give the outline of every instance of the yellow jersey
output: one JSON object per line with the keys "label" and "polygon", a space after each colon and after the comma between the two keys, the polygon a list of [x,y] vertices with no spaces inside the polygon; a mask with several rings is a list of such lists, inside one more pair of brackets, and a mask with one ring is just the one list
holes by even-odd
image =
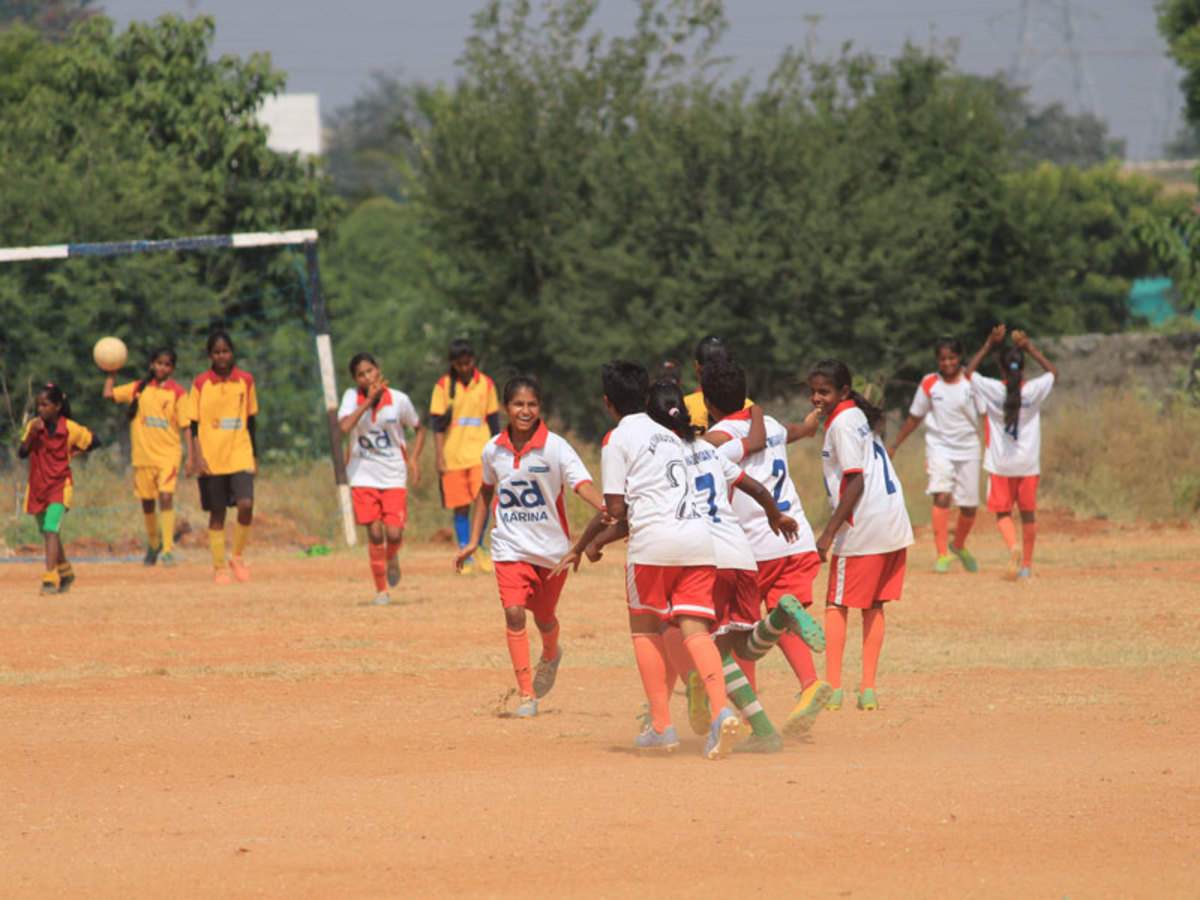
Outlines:
{"label": "yellow jersey", "polygon": [[454,394],[451,398],[451,375],[443,375],[436,383],[431,395],[430,416],[449,416],[450,420],[444,433],[443,453],[448,470],[462,470],[480,466],[483,449],[492,436],[487,420],[488,416],[499,413],[498,395],[493,380],[476,369],[470,382],[465,385],[460,381],[453,385]]}
{"label": "yellow jersey", "polygon": [[[711,427],[712,423],[709,417],[702,391],[698,389],[684,397],[684,402],[690,418],[693,429],[698,435],[703,434]],[[747,398],[743,408],[750,408],[753,404],[753,400]]]}
{"label": "yellow jersey", "polygon": [[187,419],[197,424],[197,440],[210,472],[215,475],[254,470],[255,462],[253,448],[248,429],[248,418],[259,413],[254,380],[249,373],[234,367],[228,376],[223,378],[210,369],[195,379],[187,398]]}
{"label": "yellow jersey", "polygon": [[167,469],[178,466],[182,455],[180,429],[188,427],[189,422],[185,391],[171,378],[159,385],[150,379],[139,392],[137,388],[139,382],[132,382],[113,388],[113,399],[118,403],[137,402],[137,411],[130,425],[132,449],[132,464],[136,467],[157,467]]}

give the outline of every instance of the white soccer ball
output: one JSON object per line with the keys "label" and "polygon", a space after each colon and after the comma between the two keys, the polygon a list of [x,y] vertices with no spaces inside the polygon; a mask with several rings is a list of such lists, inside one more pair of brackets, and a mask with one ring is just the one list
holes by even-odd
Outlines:
{"label": "white soccer ball", "polygon": [[93,358],[98,367],[105,372],[114,372],[118,370],[125,364],[127,357],[127,349],[123,341],[117,337],[107,336],[97,341],[93,350]]}

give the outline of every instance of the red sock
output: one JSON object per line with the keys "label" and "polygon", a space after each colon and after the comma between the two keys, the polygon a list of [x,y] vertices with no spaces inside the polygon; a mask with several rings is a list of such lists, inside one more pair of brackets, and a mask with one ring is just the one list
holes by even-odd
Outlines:
{"label": "red sock", "polygon": [[384,544],[377,544],[371,543],[368,545],[369,563],[377,592],[381,592],[387,590],[386,573],[386,548]]}
{"label": "red sock", "polygon": [[1037,526],[1036,522],[1022,522],[1022,529],[1023,555],[1023,567],[1030,567],[1033,556],[1037,533]]}
{"label": "red sock", "polygon": [[751,689],[757,693],[756,678],[756,662],[743,659],[735,653],[734,656],[750,684]]}
{"label": "red sock", "polygon": [[831,606],[826,608],[825,622],[826,648],[826,680],[833,688],[837,689],[841,687],[842,665],[847,626],[847,609],[839,607]]}
{"label": "red sock", "polygon": [[557,656],[559,648],[559,636],[560,630],[558,621],[556,619],[553,626],[550,631],[540,631],[542,642],[542,653],[541,658],[548,661],[553,659]]}
{"label": "red sock", "polygon": [[960,510],[958,517],[955,530],[953,547],[960,550],[964,549],[966,540],[975,522],[975,516],[964,516]]}
{"label": "red sock", "polygon": [[1010,550],[1017,545],[1017,538],[1015,526],[1011,515],[999,515],[997,518],[997,526],[1006,545]]}
{"label": "red sock", "polygon": [[863,610],[863,644],[862,657],[863,671],[861,683],[861,689],[874,689],[878,663],[884,639],[885,627],[884,608],[875,608]]}
{"label": "red sock", "polygon": [[803,689],[817,680],[817,674],[811,652],[803,640],[796,635],[789,632],[782,635],[778,642],[778,647],[788,661]]}
{"label": "red sock", "polygon": [[686,682],[689,673],[694,667],[691,659],[684,645],[684,640],[680,630],[677,626],[671,625],[662,632],[666,657],[668,662],[668,682],[670,690],[674,690],[676,678]]}
{"label": "red sock", "polygon": [[950,510],[935,505],[932,509],[931,522],[932,529],[937,553],[939,557],[947,556],[949,552],[948,545],[948,537]]}
{"label": "red sock", "polygon": [[649,705],[652,725],[657,732],[662,733],[671,723],[669,708],[669,688],[667,680],[668,665],[662,636],[658,634],[635,633],[632,635],[635,657]]}
{"label": "red sock", "polygon": [[508,647],[520,693],[522,697],[532,697],[534,693],[530,668],[530,652],[526,629],[514,630],[506,627],[506,636]]}
{"label": "red sock", "polygon": [[718,715],[726,703],[726,691],[723,667],[720,654],[710,634],[706,632],[697,632],[685,638],[684,645],[695,669],[704,683],[709,700],[712,721],[716,721]]}
{"label": "red sock", "polygon": [[394,542],[388,542],[386,545],[387,549],[386,558],[389,559],[397,555],[402,543],[402,540],[398,540]]}

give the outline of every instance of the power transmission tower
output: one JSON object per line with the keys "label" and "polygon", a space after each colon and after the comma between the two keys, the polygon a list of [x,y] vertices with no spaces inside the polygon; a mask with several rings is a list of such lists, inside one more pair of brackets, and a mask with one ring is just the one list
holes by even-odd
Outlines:
{"label": "power transmission tower", "polygon": [[1019,13],[1018,46],[1010,66],[1009,75],[1016,84],[1033,84],[1040,70],[1050,61],[1065,59],[1069,65],[1074,105],[1078,111],[1094,113],[1096,109],[1094,85],[1087,64],[1085,54],[1078,41],[1076,4],[1070,0],[1022,0]]}

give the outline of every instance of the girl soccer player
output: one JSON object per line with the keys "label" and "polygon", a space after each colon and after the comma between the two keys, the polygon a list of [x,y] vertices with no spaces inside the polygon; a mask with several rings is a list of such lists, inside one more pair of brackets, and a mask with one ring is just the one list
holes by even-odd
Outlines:
{"label": "girl soccer player", "polygon": [[[703,682],[713,714],[704,756],[714,760],[726,756],[741,727],[737,716],[724,705],[726,693],[720,654],[708,630],[716,615],[713,602],[716,573],[713,537],[697,506],[693,483],[699,473],[686,462],[694,437],[686,407],[672,407],[666,412],[673,427],[669,430],[646,415],[648,386],[647,370],[636,362],[616,361],[604,365],[602,373],[606,407],[618,423],[605,439],[602,456],[605,507],[615,529],[629,529],[626,582],[629,617],[635,656],[649,705],[651,723],[635,740],[636,748],[672,751],[679,743],[669,712],[668,661],[660,626],[672,622],[680,627],[687,653]],[[576,560],[605,526],[600,518],[594,519],[570,553]]]}
{"label": "girl soccer player", "polygon": [[826,709],[839,709],[842,702],[841,673],[849,607],[861,609],[863,622],[863,669],[857,706],[863,710],[876,710],[875,677],[885,631],[884,604],[901,598],[907,548],[914,541],[901,487],[876,432],[884,414],[851,388],[851,372],[842,361],[825,360],[812,367],[808,378],[813,406],[825,417],[825,437],[822,452],[823,477],[834,513],[815,545],[823,562],[832,549],[825,618],[827,680],[834,690]]}
{"label": "girl soccer player", "polygon": [[[425,431],[409,397],[387,385],[374,358],[368,353],[358,353],[350,360],[349,369],[358,387],[345,391],[338,413],[340,431],[350,437],[347,472],[357,523],[367,527],[369,560],[376,591],[375,604],[386,605],[389,601],[387,586],[397,586],[401,576],[398,555],[407,518],[406,500],[409,474],[414,488],[419,480],[418,460],[425,441]],[[415,430],[415,442],[411,458],[406,449],[405,427]]]}
{"label": "girl soccer player", "polygon": [[[455,568],[461,568],[478,549],[489,509],[495,501],[495,523],[492,534],[492,559],[505,617],[507,642],[520,693],[519,717],[536,716],[539,700],[553,687],[562,657],[556,608],[568,572],[551,573],[570,545],[563,493],[564,484],[597,509],[603,508],[603,500],[579,456],[566,440],[547,429],[540,417],[540,389],[533,377],[519,376],[509,380],[503,390],[503,403],[509,426],[487,442],[481,455],[482,481],[467,544],[458,551]],[[532,613],[542,639],[542,651],[535,675],[530,673],[530,648],[526,630],[526,610]]]}
{"label": "girl soccer player", "polygon": [[[448,353],[450,370],[436,382],[432,393],[430,407],[436,461],[444,507],[453,510],[454,529],[460,549],[469,542],[470,530],[469,508],[481,489],[481,452],[491,437],[499,432],[499,406],[494,381],[478,370],[473,345],[464,338],[451,342]],[[478,564],[483,571],[491,571],[491,565],[485,550],[479,547]],[[458,570],[467,574],[474,570],[474,561],[469,560]]]}
{"label": "girl soccer player", "polygon": [[[160,558],[164,566],[174,566],[173,546],[175,522],[173,499],[182,460],[182,444],[180,430],[187,428],[186,393],[172,377],[176,363],[176,351],[163,347],[152,352],[147,373],[142,379],[114,387],[115,375],[108,372],[101,395],[116,402],[130,404],[129,416],[134,474],[134,492],[141,502],[148,542],[143,564],[153,566]],[[155,514],[156,499],[161,516]]]}
{"label": "girl soccer player", "polygon": [[38,526],[44,537],[45,565],[41,586],[41,593],[65,593],[76,578],[65,553],[60,533],[63,516],[69,508],[73,491],[73,476],[69,461],[75,452],[90,452],[100,445],[90,430],[70,419],[70,406],[66,394],[55,384],[45,384],[36,395],[36,416],[28,422],[18,451],[19,457],[29,459],[29,482],[25,497],[25,511],[35,516]]}
{"label": "girl soccer player", "polygon": [[[987,508],[996,513],[998,527],[1010,553],[1006,575],[1011,580],[1031,577],[1031,566],[1036,538],[1036,497],[1040,471],[1040,410],[1053,387],[1058,373],[1056,367],[1033,346],[1023,331],[1012,332],[1013,345],[1000,355],[1000,364],[1005,377],[1002,381],[975,374],[984,355],[1003,344],[1006,326],[998,325],[993,328],[984,344],[969,363],[966,374],[971,380],[986,420],[984,468],[989,474]],[[1025,353],[1033,357],[1046,372],[1026,383],[1023,378]],[[1018,547],[1012,511],[1014,505],[1019,506],[1022,523],[1022,548]]]}
{"label": "girl soccer player", "polygon": [[[945,574],[956,556],[968,572],[978,572],[978,564],[964,544],[974,524],[979,498],[979,473],[980,447],[976,424],[978,416],[971,380],[963,371],[963,347],[958,339],[943,337],[935,341],[934,350],[938,371],[923,378],[914,396],[907,420],[888,449],[889,457],[893,457],[901,443],[924,420],[928,482],[927,492],[932,498],[932,526],[937,554],[934,572]],[[960,509],[953,544],[949,543],[949,516],[951,502]]]}
{"label": "girl soccer player", "polygon": [[214,567],[214,581],[219,584],[233,583],[226,565],[224,525],[227,507],[237,506],[237,514],[230,566],[235,579],[245,582],[251,578],[243,558],[253,517],[254,477],[257,471],[255,425],[258,406],[254,378],[234,365],[234,344],[226,331],[215,331],[207,340],[206,347],[212,366],[193,381],[187,400],[187,411],[190,427],[186,433],[188,443],[187,474],[197,475],[202,509],[209,513],[209,539]]}

